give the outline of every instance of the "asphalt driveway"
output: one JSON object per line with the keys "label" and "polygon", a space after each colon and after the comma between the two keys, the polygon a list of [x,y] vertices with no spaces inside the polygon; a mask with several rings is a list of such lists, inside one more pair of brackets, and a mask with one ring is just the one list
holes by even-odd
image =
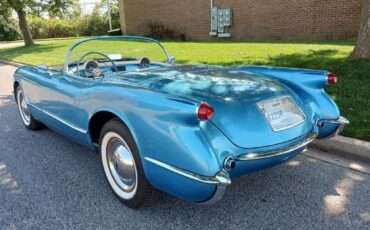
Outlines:
{"label": "asphalt driveway", "polygon": [[370,175],[311,157],[309,153],[322,154],[314,150],[310,150],[303,155],[299,156],[284,164],[268,170],[243,177],[231,185],[222,201],[212,206],[203,206],[182,201],[165,194],[155,206],[138,210],[131,210],[120,203],[111,192],[102,172],[99,157],[82,147],[47,129],[35,132],[26,130],[22,124],[12,94],[12,74],[15,68],[0,64],[0,229],[57,229],[61,228],[72,229],[84,228],[103,229],[231,229],[235,228],[290,229],[370,229]]}

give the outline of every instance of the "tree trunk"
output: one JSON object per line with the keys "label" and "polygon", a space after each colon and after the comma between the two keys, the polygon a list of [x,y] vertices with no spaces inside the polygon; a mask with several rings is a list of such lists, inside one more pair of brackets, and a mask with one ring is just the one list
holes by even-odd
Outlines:
{"label": "tree trunk", "polygon": [[354,50],[350,56],[351,59],[363,59],[370,60],[370,0],[362,0],[362,6],[361,19],[359,32],[356,46]]}
{"label": "tree trunk", "polygon": [[24,40],[25,46],[33,45],[34,43],[32,36],[30,32],[26,18],[26,14],[24,10],[22,9],[18,10],[16,12],[18,16],[19,22],[19,26]]}
{"label": "tree trunk", "polygon": [[122,35],[127,35],[126,24],[125,9],[125,5],[124,0],[119,0],[119,8],[120,22],[122,33]]}

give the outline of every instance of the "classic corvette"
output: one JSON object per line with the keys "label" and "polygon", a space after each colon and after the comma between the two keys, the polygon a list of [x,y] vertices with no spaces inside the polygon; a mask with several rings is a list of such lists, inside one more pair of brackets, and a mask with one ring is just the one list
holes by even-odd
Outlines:
{"label": "classic corvette", "polygon": [[176,65],[173,58],[159,42],[149,38],[130,36],[88,38],[75,43],[67,52],[64,64],[59,68],[24,66],[17,69],[14,75],[14,92],[21,119],[28,129],[35,130],[45,126],[100,154],[104,173],[115,195],[127,206],[134,208],[152,204],[158,197],[160,190],[185,200],[209,204],[221,199],[228,185],[238,177],[282,163],[302,152],[307,144],[317,138],[327,138],[338,134],[348,122],[340,113],[336,105],[324,90],[324,86],[336,83],[338,78],[335,74],[325,71],[290,68],[278,68],[255,66],[241,66],[227,67],[203,65]]}

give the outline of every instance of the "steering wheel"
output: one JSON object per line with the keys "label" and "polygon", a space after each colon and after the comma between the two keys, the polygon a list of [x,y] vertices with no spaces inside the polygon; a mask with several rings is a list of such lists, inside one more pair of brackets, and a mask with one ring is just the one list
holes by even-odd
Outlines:
{"label": "steering wheel", "polygon": [[[79,68],[80,64],[83,59],[84,58],[89,55],[93,54],[97,54],[102,56],[104,57],[111,62],[113,69],[114,72],[118,72],[117,69],[117,68],[113,60],[106,55],[100,52],[94,51],[90,52],[88,52],[83,55],[78,59],[77,64],[77,74],[79,74]],[[86,68],[84,68],[84,76],[87,76],[88,75],[86,71]]]}

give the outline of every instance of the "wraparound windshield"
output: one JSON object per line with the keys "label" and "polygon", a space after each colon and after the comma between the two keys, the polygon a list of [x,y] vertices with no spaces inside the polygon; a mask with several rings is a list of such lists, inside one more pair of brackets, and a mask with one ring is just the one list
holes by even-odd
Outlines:
{"label": "wraparound windshield", "polygon": [[[122,61],[126,61],[137,60],[143,57],[147,57],[153,62],[169,63],[169,56],[167,52],[164,47],[154,40],[149,38],[130,36],[125,36],[111,37],[107,36],[105,37],[100,37],[92,38],[80,41],[75,44],[69,49],[66,57],[64,69],[68,71],[71,66],[76,65],[80,58],[85,54],[93,51],[105,54],[113,60]],[[103,58],[100,56],[95,56],[96,59]],[[90,56],[90,58],[94,58],[94,56]],[[82,63],[85,60],[81,60]]]}

